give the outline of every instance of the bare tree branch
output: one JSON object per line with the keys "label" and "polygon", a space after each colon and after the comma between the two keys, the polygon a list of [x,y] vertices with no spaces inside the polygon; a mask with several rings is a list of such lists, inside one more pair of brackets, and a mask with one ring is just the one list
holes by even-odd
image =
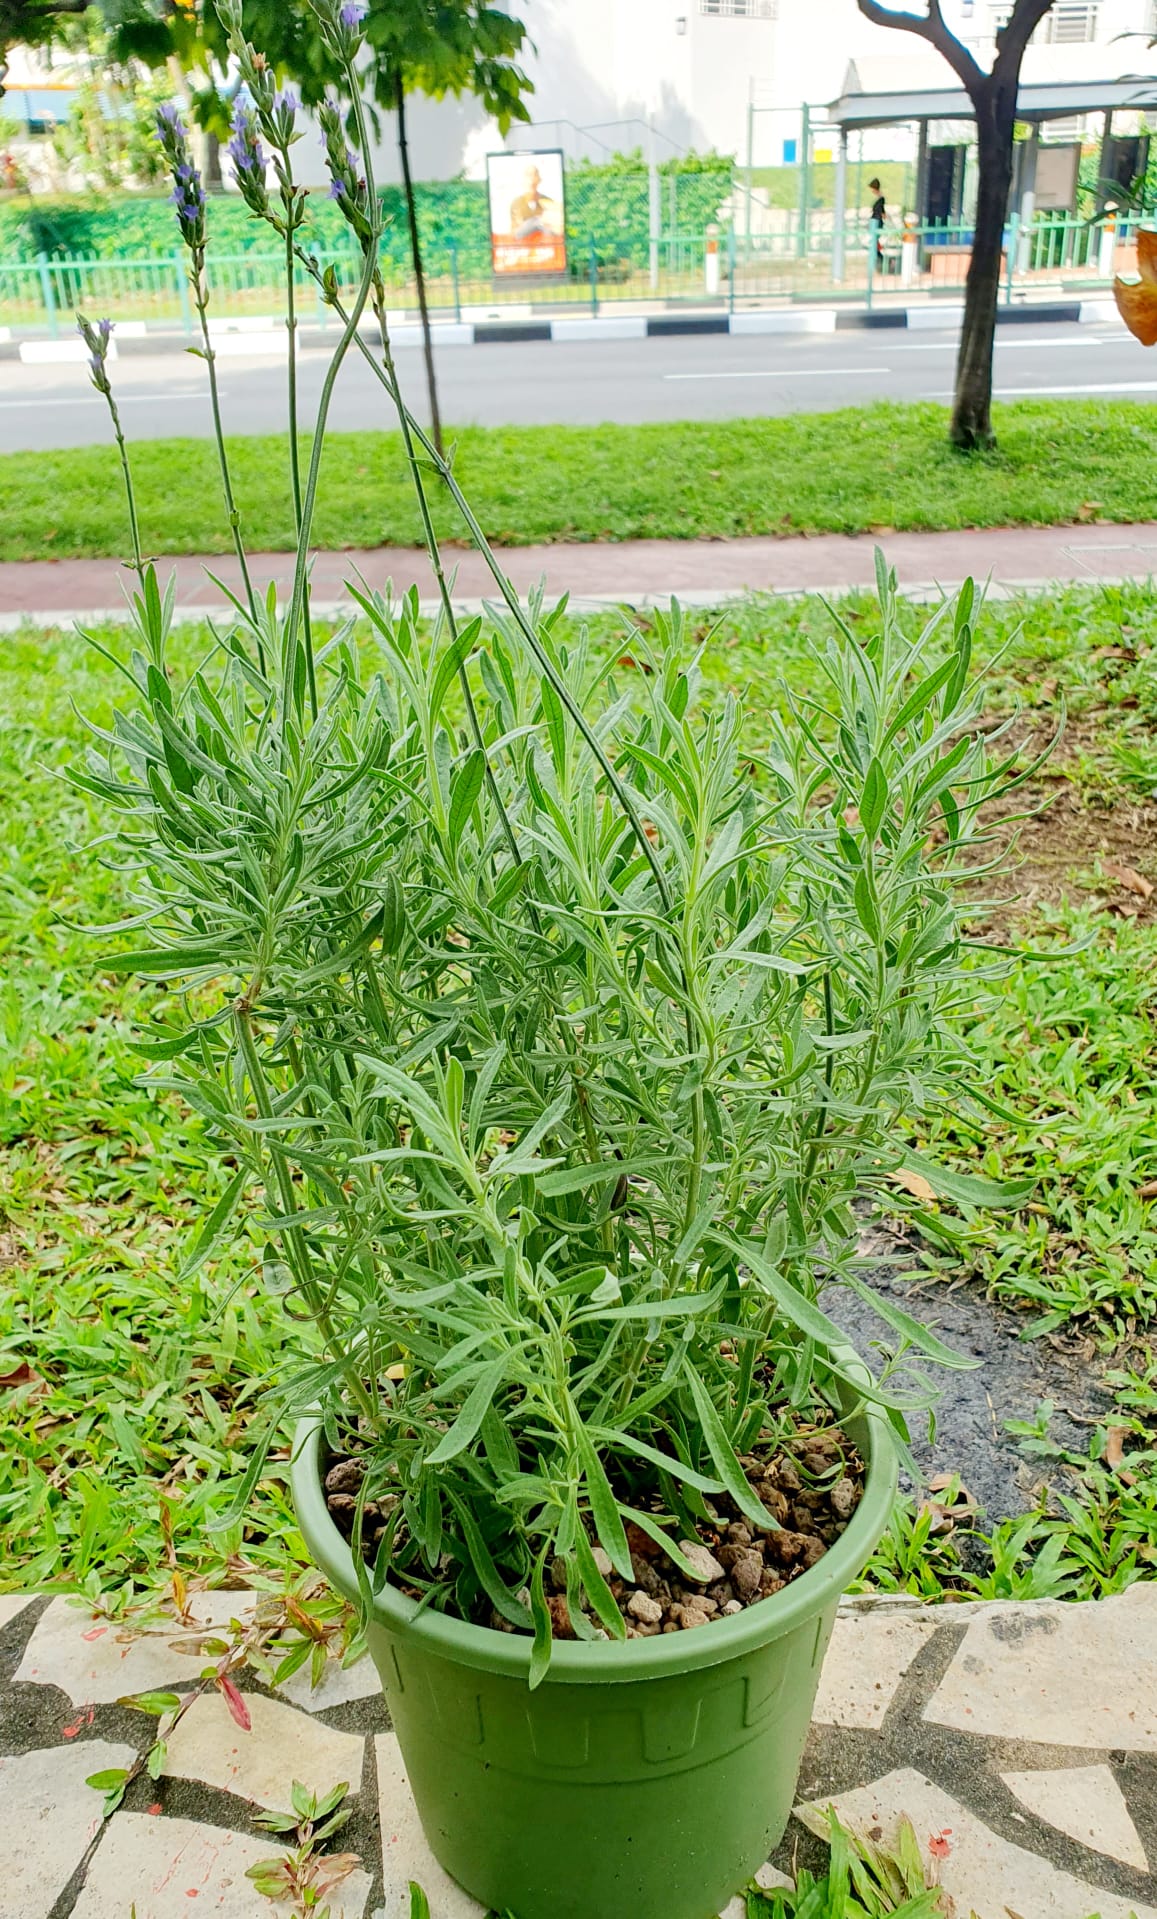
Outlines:
{"label": "bare tree branch", "polygon": [[[946,25],[941,14],[939,0],[928,0],[928,12],[922,15],[897,10],[881,4],[879,0],[857,0],[861,14],[872,23],[885,28],[897,28],[914,34],[932,44],[951,65],[971,97],[977,89],[983,87],[989,76],[966,47],[961,43]],[[1032,5],[1042,5],[1042,10],[1047,10],[1050,0],[1032,0]]]}
{"label": "bare tree branch", "polygon": [[997,35],[997,56],[993,71],[1012,63],[1018,66],[1033,32],[1050,9],[1053,0],[1017,0],[1009,19]]}

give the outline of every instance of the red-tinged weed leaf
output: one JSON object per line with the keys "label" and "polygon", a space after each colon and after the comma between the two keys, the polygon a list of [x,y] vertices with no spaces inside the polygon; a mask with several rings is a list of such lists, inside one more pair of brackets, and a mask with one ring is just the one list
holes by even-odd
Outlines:
{"label": "red-tinged weed leaf", "polygon": [[232,1718],[241,1730],[248,1732],[252,1729],[252,1720],[246,1701],[230,1678],[224,1674],[219,1674],[216,1682],[225,1700]]}

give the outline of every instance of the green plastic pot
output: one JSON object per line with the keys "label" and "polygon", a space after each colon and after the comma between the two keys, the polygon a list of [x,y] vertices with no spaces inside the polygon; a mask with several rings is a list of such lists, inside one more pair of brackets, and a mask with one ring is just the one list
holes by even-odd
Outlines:
{"label": "green plastic pot", "polygon": [[[870,1406],[845,1421],[868,1463],[865,1494],[848,1527],[819,1563],[776,1595],[727,1619],[688,1631],[626,1642],[558,1642],[545,1681],[532,1693],[527,1684],[531,1639],[469,1624],[417,1605],[388,1585],[377,1597],[368,1637],[427,1840],[439,1863],[484,1906],[525,1919],[710,1919],[745,1885],[782,1836],[790,1814],[807,1730],[840,1594],[863,1566],[888,1522],[896,1487],[896,1460],[887,1419]],[[321,1484],[320,1427],[304,1421],[298,1432],[291,1482],[302,1532],[317,1563],[339,1591],[356,1600],[357,1585],[350,1548],[329,1517]]]}

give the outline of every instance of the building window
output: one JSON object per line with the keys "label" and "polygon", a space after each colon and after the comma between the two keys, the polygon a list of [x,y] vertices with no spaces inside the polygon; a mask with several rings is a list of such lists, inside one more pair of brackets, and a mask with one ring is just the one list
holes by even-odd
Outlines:
{"label": "building window", "polygon": [[776,0],[699,0],[699,9],[701,14],[716,17],[729,17],[769,20],[776,19]]}
{"label": "building window", "polygon": [[1061,44],[1076,44],[1092,42],[1096,37],[1098,7],[1093,0],[1060,0],[1045,17],[1034,36],[1037,42]]}

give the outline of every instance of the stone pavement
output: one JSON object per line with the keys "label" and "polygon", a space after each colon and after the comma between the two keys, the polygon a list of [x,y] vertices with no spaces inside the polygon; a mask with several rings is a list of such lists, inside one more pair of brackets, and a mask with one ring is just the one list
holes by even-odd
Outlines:
{"label": "stone pavement", "polygon": [[[896,569],[905,590],[916,595],[954,586],[970,575],[1008,593],[1054,583],[1147,579],[1157,573],[1157,523],[899,533],[700,541],[633,541],[503,548],[500,558],[512,581],[523,594],[545,578],[551,594],[571,593],[578,606],[660,603],[677,594],[686,604],[712,604],[749,590],[836,593],[873,584],[877,545]],[[0,626],[10,629],[24,616],[42,625],[105,613],[121,616],[130,575],[109,559],[0,563]],[[425,601],[434,591],[426,554],[408,548],[317,554],[312,577],[319,612],[350,604],[345,583],[360,574],[372,587],[404,590],[415,584]],[[158,561],[161,578],[176,571],[178,607],[184,612],[219,611],[227,602],[208,571],[239,591],[236,563],[221,556],[185,556]],[[455,597],[468,606],[494,594],[490,577],[477,553],[446,548],[446,566],[456,569]],[[292,585],[293,557],[285,554],[252,555],[253,578],[260,588],[273,579],[284,597]]]}
{"label": "stone pavement", "polygon": [[[958,1604],[924,1610],[907,1601],[846,1602],[836,1626],[801,1778],[800,1797],[886,1839],[904,1813],[943,1856],[939,1874],[960,1919],[1157,1919],[1157,1582],[1098,1603]],[[355,1817],[338,1843],[360,1854],[361,1865],[332,1898],[333,1919],[407,1919],[411,1877],[425,1885],[434,1919],[481,1919],[480,1909],[434,1865],[422,1836],[371,1666],[330,1667],[316,1693],[300,1671],[273,1696],[257,1686],[246,1692],[251,1731],[241,1731],[215,1692],[199,1698],[173,1734],[162,1779],[141,1778],[105,1825],[88,1774],[130,1764],[156,1723],[116,1702],[150,1688],[188,1688],[204,1661],[176,1626],[139,1637],[63,1598],[0,1597],[0,1919],[120,1919],[257,1918],[276,1915],[243,1874],[279,1847],[252,1824],[258,1809],[287,1809],[294,1779],[319,1792],[347,1780]],[[248,1614],[252,1594],[200,1594],[192,1605],[205,1625]],[[774,1885],[798,1852],[814,1860],[815,1843],[796,1822],[760,1879]],[[738,1900],[724,1919],[742,1919]]]}

